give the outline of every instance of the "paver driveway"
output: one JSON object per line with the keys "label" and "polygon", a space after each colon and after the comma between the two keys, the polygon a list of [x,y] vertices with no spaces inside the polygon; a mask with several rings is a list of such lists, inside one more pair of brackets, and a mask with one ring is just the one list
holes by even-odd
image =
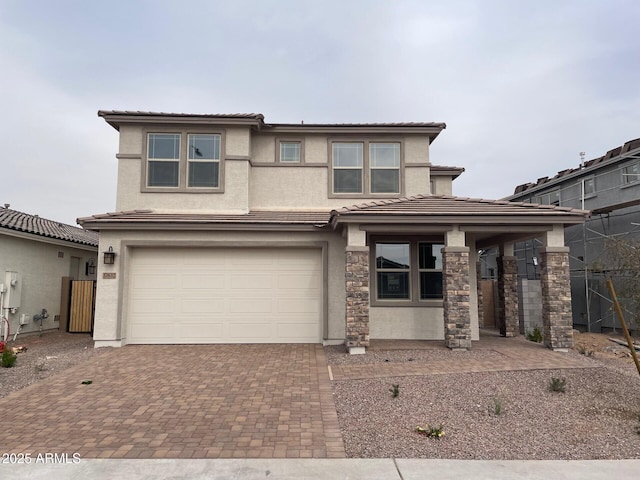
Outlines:
{"label": "paver driveway", "polygon": [[[279,345],[262,345],[126,346],[96,357],[90,361],[0,399],[0,410],[6,422],[0,436],[0,451],[19,453],[78,453],[84,458],[199,458],[344,457],[345,453],[332,396],[324,352],[320,345]],[[84,380],[93,380],[90,385],[80,384]]]}

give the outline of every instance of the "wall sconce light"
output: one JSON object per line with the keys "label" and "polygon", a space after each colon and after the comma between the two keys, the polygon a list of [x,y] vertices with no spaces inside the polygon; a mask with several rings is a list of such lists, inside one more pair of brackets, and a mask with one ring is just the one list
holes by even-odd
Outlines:
{"label": "wall sconce light", "polygon": [[113,250],[113,246],[110,246],[108,250],[104,252],[104,264],[114,264],[115,262],[115,258],[116,254]]}
{"label": "wall sconce light", "polygon": [[93,259],[88,259],[90,260],[86,262],[86,270],[85,275],[87,276],[91,276],[95,274],[96,272],[96,267],[95,263]]}

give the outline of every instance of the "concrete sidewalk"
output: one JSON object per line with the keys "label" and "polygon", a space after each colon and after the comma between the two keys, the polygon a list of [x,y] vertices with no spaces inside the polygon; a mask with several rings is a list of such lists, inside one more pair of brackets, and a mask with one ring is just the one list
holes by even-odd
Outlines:
{"label": "concrete sidewalk", "polygon": [[640,460],[550,461],[494,461],[472,460],[390,459],[278,459],[204,460],[170,459],[152,460],[82,459],[76,464],[40,464],[18,465],[0,464],[0,478],[39,480],[75,479],[110,480],[115,478],[127,480],[184,479],[239,480],[318,480],[323,479],[340,480],[419,480],[433,478],[440,480],[465,479],[483,480],[558,479],[570,479],[591,480],[610,478],[621,480],[640,478]]}

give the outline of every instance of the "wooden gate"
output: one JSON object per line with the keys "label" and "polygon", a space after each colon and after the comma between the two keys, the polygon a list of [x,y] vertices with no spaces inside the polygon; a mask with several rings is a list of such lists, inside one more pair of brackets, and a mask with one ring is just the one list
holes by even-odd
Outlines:
{"label": "wooden gate", "polygon": [[93,329],[95,298],[95,281],[90,280],[86,281],[71,281],[71,296],[69,316],[69,326],[68,331],[71,333],[92,333]]}
{"label": "wooden gate", "polygon": [[496,308],[497,304],[496,300],[497,294],[497,282],[494,280],[482,280],[481,284],[483,307],[483,323],[482,327],[487,328],[497,328],[497,319]]}

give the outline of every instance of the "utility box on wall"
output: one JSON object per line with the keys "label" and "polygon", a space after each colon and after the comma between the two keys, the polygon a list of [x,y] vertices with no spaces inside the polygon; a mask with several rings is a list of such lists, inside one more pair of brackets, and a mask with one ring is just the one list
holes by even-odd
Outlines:
{"label": "utility box on wall", "polygon": [[4,308],[10,309],[15,308],[19,308],[21,305],[21,294],[22,282],[18,272],[10,271],[6,271],[5,278],[5,285],[6,291],[4,294]]}

